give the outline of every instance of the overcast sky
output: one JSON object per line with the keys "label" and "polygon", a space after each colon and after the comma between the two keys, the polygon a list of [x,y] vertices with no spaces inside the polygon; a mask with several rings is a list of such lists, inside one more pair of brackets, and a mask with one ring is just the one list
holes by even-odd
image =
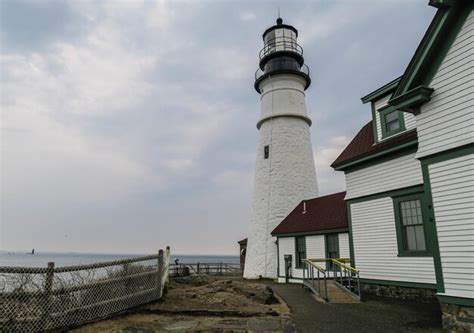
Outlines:
{"label": "overcast sky", "polygon": [[149,253],[169,244],[175,254],[238,254],[236,241],[245,237],[249,221],[257,134],[256,123],[259,113],[259,97],[253,87],[258,52],[262,46],[261,33],[274,23],[279,5],[285,23],[292,24],[298,29],[306,60],[311,70],[312,84],[307,93],[308,110],[313,120],[311,130],[320,194],[344,190],[344,175],[328,167],[353,136],[371,118],[370,106],[361,104],[360,97],[402,74],[435,12],[427,0],[359,1],[217,1],[195,2],[113,1],[1,1],[1,211],[0,250],[68,251],[118,253]]}

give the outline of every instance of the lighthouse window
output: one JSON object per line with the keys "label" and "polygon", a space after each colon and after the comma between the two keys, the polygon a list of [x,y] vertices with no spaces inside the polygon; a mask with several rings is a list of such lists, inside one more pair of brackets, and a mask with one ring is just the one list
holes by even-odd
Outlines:
{"label": "lighthouse window", "polygon": [[267,146],[264,146],[264,159],[268,159],[269,157],[269,145],[265,145]]}

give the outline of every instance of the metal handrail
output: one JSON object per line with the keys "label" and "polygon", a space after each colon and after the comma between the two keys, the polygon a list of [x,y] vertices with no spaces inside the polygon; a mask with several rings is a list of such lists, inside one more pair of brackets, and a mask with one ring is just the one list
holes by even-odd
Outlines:
{"label": "metal handrail", "polygon": [[352,294],[355,297],[360,300],[360,279],[359,270],[352,267],[344,263],[337,259],[330,258],[333,263],[333,277],[335,284]]}
{"label": "metal handrail", "polygon": [[315,268],[319,270],[323,273],[326,273],[326,269],[325,269],[321,266],[317,264],[314,263],[312,259],[303,259],[304,262],[306,262]]}
{"label": "metal handrail", "polygon": [[306,260],[309,260],[313,262],[327,261],[331,261],[336,260],[343,262],[347,262],[350,261],[350,258],[306,258]]}
{"label": "metal handrail", "polygon": [[346,269],[351,271],[355,273],[358,273],[359,271],[358,269],[354,268],[351,266],[346,264],[339,259],[332,259],[333,262],[338,264],[340,266],[344,267]]}
{"label": "metal handrail", "polygon": [[[324,268],[308,259],[303,259],[303,286],[307,287],[314,293],[319,295],[326,301],[328,301],[328,297],[326,275],[326,271]],[[316,270],[316,276],[314,275]],[[324,289],[321,288],[324,287]]]}
{"label": "metal handrail", "polygon": [[[345,263],[351,260],[348,258],[307,258],[303,260],[304,265],[303,270],[303,285],[312,290],[315,294],[319,294],[328,302],[328,295],[326,281],[326,277],[330,278],[329,271],[325,269],[320,265],[316,264],[316,262],[332,262],[332,277],[336,285],[348,292],[355,298],[360,300],[360,285],[359,270]],[[321,287],[322,279],[324,282],[324,291]],[[315,269],[317,272],[317,279],[315,282]]]}
{"label": "metal handrail", "polygon": [[303,56],[303,48],[298,44],[294,38],[283,36],[277,37],[270,40],[266,41],[264,46],[259,53],[260,60],[266,56],[272,53],[282,51],[289,51],[294,52],[302,56]]}

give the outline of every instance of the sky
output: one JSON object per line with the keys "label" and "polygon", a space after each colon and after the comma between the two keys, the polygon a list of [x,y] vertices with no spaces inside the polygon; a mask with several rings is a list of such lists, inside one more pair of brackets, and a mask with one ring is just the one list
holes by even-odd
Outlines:
{"label": "sky", "polygon": [[168,244],[176,254],[238,254],[237,241],[246,237],[250,216],[259,111],[259,97],[253,86],[263,30],[274,24],[279,7],[284,22],[299,29],[299,43],[304,49],[305,61],[311,69],[312,84],[306,95],[308,111],[313,121],[311,133],[317,176],[321,195],[345,190],[344,175],[330,168],[330,164],[371,116],[370,106],[361,104],[361,97],[402,74],[435,13],[435,9],[422,0],[248,1],[193,1],[171,2],[141,1],[97,1],[1,0],[0,8],[1,199],[0,250],[25,251],[34,248],[38,251],[112,253],[154,253]]}

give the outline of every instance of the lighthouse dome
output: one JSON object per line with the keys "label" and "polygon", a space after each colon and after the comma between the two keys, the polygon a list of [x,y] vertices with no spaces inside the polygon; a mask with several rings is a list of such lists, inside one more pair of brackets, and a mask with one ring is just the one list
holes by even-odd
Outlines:
{"label": "lighthouse dome", "polygon": [[297,42],[298,33],[297,29],[290,25],[283,24],[283,18],[278,18],[276,24],[265,30],[262,36],[264,45],[259,54],[259,67],[255,74],[255,82],[254,87],[260,94],[260,83],[271,75],[278,74],[295,74],[302,77],[306,81],[305,88],[306,90],[310,84],[309,68],[304,64],[303,49]]}

